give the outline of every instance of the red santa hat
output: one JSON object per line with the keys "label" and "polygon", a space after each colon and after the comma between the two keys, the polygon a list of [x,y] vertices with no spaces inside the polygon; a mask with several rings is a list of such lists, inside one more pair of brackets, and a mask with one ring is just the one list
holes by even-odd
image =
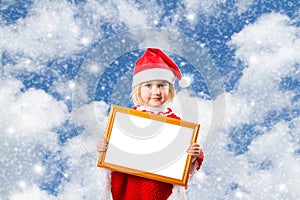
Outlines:
{"label": "red santa hat", "polygon": [[143,56],[139,58],[136,62],[133,75],[133,80],[132,87],[133,87],[141,83],[153,80],[165,80],[172,84],[174,84],[176,77],[179,81],[179,86],[183,88],[188,87],[189,83],[182,75],[179,68],[171,58],[167,56],[164,52],[159,49],[155,48],[147,48]]}

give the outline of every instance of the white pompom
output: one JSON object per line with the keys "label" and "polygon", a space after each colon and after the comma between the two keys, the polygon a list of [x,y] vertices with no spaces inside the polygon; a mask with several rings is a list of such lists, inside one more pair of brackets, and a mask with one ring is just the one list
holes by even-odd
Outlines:
{"label": "white pompom", "polygon": [[182,88],[186,88],[190,86],[190,81],[186,78],[182,77],[180,81],[179,79],[179,86]]}

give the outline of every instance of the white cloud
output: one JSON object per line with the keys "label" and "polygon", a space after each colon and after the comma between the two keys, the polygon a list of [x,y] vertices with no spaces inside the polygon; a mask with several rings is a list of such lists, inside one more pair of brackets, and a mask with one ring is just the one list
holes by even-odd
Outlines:
{"label": "white cloud", "polygon": [[128,27],[138,27],[146,25],[147,23],[146,19],[148,18],[146,14],[141,10],[140,10],[132,3],[121,1],[119,1],[115,3],[117,7],[119,12],[119,19],[120,21],[125,23]]}
{"label": "white cloud", "polygon": [[[116,1],[107,1],[103,2],[91,1],[76,5],[67,1],[62,2],[57,0],[53,1],[42,0],[33,3],[27,16],[19,19],[13,25],[0,25],[0,56],[4,51],[13,58],[16,64],[10,64],[4,69],[8,73],[25,70],[38,72],[37,71],[45,68],[42,64],[54,58],[71,56],[75,53],[81,52],[87,49],[90,45],[106,36],[111,36],[113,32],[122,29],[127,29],[146,28],[152,26],[155,21],[159,21],[164,12],[155,2],[146,2],[147,6],[140,7],[133,3],[115,0]],[[100,27],[105,23],[109,26],[111,25],[112,31],[104,33]]]}
{"label": "white cloud", "polygon": [[[11,200],[18,199],[67,199],[72,197],[79,200],[84,198],[95,199],[100,195],[99,171],[96,165],[96,143],[104,131],[107,107],[104,103],[96,102],[81,108],[78,123],[86,128],[82,135],[69,140],[64,147],[59,147],[56,133],[49,132],[53,128],[59,126],[65,121],[68,115],[66,108],[61,102],[56,102],[51,96],[40,90],[30,89],[24,93],[20,91],[23,86],[21,82],[14,80],[1,81],[0,93],[2,97],[0,103],[1,110],[5,110],[7,112],[2,112],[0,117],[1,121],[1,140],[3,143],[1,150],[3,154],[0,160],[3,172],[0,177],[7,181],[1,183],[1,196],[4,197],[10,196]],[[36,182],[40,179],[45,176],[45,167],[39,163],[43,158],[43,152],[38,152],[35,148],[39,145],[46,150],[54,153],[59,150],[63,150],[62,157],[68,158],[68,169],[60,172],[70,180],[62,183],[60,192],[57,198],[51,195],[37,187]],[[52,173],[47,170],[47,174]]]}
{"label": "white cloud", "polygon": [[20,19],[14,24],[10,26],[0,26],[0,33],[1,38],[0,45],[0,49],[4,49],[9,53],[13,55],[22,53],[24,57],[29,57],[29,58],[46,60],[57,56],[67,56],[79,51],[88,45],[94,38],[95,32],[82,31],[82,23],[81,19],[77,19],[74,17],[75,13],[75,7],[70,3],[58,1],[51,1],[49,2],[44,0],[36,2],[30,10],[29,16]]}
{"label": "white cloud", "polygon": [[[236,55],[241,59],[245,61],[250,65],[256,66],[256,70],[260,68],[257,64],[261,61],[255,59],[262,59],[267,66],[265,67],[271,68],[271,67],[281,72],[285,71],[281,69],[282,64],[291,60],[299,59],[299,51],[296,50],[299,48],[299,38],[298,33],[300,29],[292,25],[292,20],[285,15],[276,13],[272,13],[270,14],[266,14],[262,16],[253,24],[247,26],[240,32],[233,35],[230,44],[231,44],[237,47]],[[260,66],[264,64],[261,62]],[[269,58],[273,55],[272,59]]]}
{"label": "white cloud", "polygon": [[[209,16],[220,17],[220,14],[224,13],[224,9],[221,7],[226,5],[227,0],[204,0],[200,1],[194,0],[184,0],[183,2],[185,6],[185,13],[184,13],[188,20],[193,23],[197,22],[198,23],[200,22],[209,25],[210,21],[211,20],[204,20],[198,17],[195,16],[199,14],[199,13],[204,14]],[[228,14],[233,16],[240,15],[249,10],[250,7],[254,4],[254,0],[239,0],[234,3],[233,8]]]}
{"label": "white cloud", "polygon": [[12,0],[3,0],[2,3],[1,8],[0,6],[0,10],[5,10],[6,9],[14,3],[14,1]]}
{"label": "white cloud", "polygon": [[[300,128],[291,126],[292,123],[299,123],[299,118],[289,122],[280,122],[275,125],[272,130],[254,140],[249,147],[249,152],[245,156],[252,167],[239,181],[242,187],[246,188],[250,191],[249,195],[250,199],[264,199],[268,198],[275,199],[295,199],[299,197],[300,193],[296,185],[299,185],[300,175],[299,176],[300,164],[299,156],[294,153],[299,147],[298,143],[300,139],[298,133]],[[264,163],[270,164],[269,169],[260,169],[263,162]]]}
{"label": "white cloud", "polygon": [[39,200],[43,199],[44,200],[52,200],[56,199],[54,197],[50,195],[45,191],[40,190],[37,186],[34,185],[27,189],[27,190],[16,193],[10,196],[9,200],[18,200],[22,199]]}
{"label": "white cloud", "polygon": [[246,27],[240,32],[233,36],[230,44],[236,46],[236,56],[247,64],[235,90],[226,94],[226,108],[225,127],[217,145],[207,157],[201,170],[205,170],[205,176],[201,172],[196,179],[196,184],[191,186],[189,193],[191,199],[203,198],[208,199],[241,199],[297,199],[300,194],[295,185],[299,185],[299,156],[294,152],[299,149],[299,117],[289,121],[281,121],[271,127],[269,131],[262,126],[258,125],[254,128],[265,133],[256,137],[248,147],[248,151],[235,157],[234,152],[228,152],[227,144],[230,143],[230,139],[226,133],[233,127],[243,123],[262,122],[270,110],[279,110],[286,107],[292,109],[294,105],[291,99],[295,95],[293,91],[285,91],[279,90],[280,79],[285,76],[297,77],[295,64],[299,62],[299,28],[292,25],[289,18],[280,14],[271,13],[260,18],[253,24]]}
{"label": "white cloud", "polygon": [[[101,102],[95,102],[82,106],[77,111],[76,125],[85,127],[81,135],[68,140],[63,146],[59,146],[57,136],[52,129],[61,125],[69,117],[66,106],[41,90],[32,89],[22,92],[23,84],[15,79],[0,80],[0,108],[6,112],[0,112],[0,125],[2,145],[0,149],[4,156],[0,159],[1,167],[1,196],[9,196],[14,199],[98,199],[100,184],[99,171],[96,166],[97,153],[95,145],[105,128],[105,124],[107,105]],[[35,71],[40,60],[45,61],[55,57],[72,55],[82,50],[92,42],[100,38],[102,33],[99,27],[103,21],[111,23],[116,31],[123,22],[128,29],[146,27],[161,19],[163,13],[153,1],[143,8],[131,3],[117,1],[109,2],[88,1],[77,6],[64,1],[35,1],[26,18],[18,20],[16,24],[0,27],[0,53],[6,51],[11,54],[22,54],[16,60],[17,64],[9,67],[10,69]],[[299,158],[292,153],[298,146],[299,139],[295,133],[299,133],[299,118],[291,122],[280,122],[262,136],[258,136],[249,147],[249,151],[243,155],[236,156],[225,147],[229,142],[228,136],[222,133],[218,144],[206,158],[204,165],[196,177],[195,184],[189,188],[190,199],[217,199],[221,197],[225,199],[261,199],[271,194],[273,198],[295,199],[300,195],[296,187],[299,183]],[[278,91],[278,85],[281,77],[288,75],[296,77],[294,64],[299,62],[299,30],[288,17],[280,14],[272,13],[261,17],[255,23],[245,27],[242,31],[233,36],[230,45],[236,46],[236,57],[248,64],[235,90],[227,94],[226,105],[227,115],[226,130],[239,124],[262,120],[268,111],[290,106],[293,91]],[[34,148],[40,146],[51,152],[61,150],[61,156],[67,160],[65,171],[61,172],[68,180],[61,183],[58,195],[54,196],[48,194],[36,185],[37,180],[42,179],[46,172],[41,162],[43,154]],[[213,107],[212,102],[204,100],[196,100],[199,110],[198,120],[203,125],[200,132],[200,142],[203,143],[209,132]],[[226,2],[222,0],[200,2],[186,1],[188,15],[192,19],[199,10],[205,13],[215,13],[216,5]],[[257,166],[266,159],[271,159],[271,170],[257,170]],[[80,89],[82,101],[87,102],[87,85],[76,85]],[[63,83],[59,82],[53,86],[62,94],[69,94]],[[241,0],[237,10],[241,14],[251,4]],[[192,102],[189,95],[181,93],[187,104]],[[229,188],[233,182],[238,185],[236,191]],[[174,21],[180,19],[175,12]],[[161,37],[156,37],[157,43],[162,41]],[[187,110],[193,107],[187,106]]]}
{"label": "white cloud", "polygon": [[63,102],[56,102],[56,100],[42,90],[29,89],[29,90],[25,92],[21,92],[22,85],[19,81],[7,79],[1,81],[0,88],[1,96],[0,105],[1,109],[7,111],[1,113],[2,129],[7,137],[15,137],[16,134],[21,136],[27,137],[27,136],[31,137],[36,136],[53,128],[61,125],[65,120],[67,115],[67,111],[66,107]]}
{"label": "white cloud", "polygon": [[227,1],[225,0],[205,0],[201,1],[193,0],[185,0],[184,3],[187,9],[187,11],[191,12],[195,12],[196,13],[200,11],[204,13],[211,14],[209,13],[215,12],[218,4],[224,3]]}
{"label": "white cloud", "polygon": [[235,3],[235,7],[237,10],[237,14],[241,15],[242,14],[250,9],[250,8],[254,3],[254,1],[252,0],[240,0]]}
{"label": "white cloud", "polygon": [[[20,198],[27,199],[72,199],[76,200],[87,199],[98,199],[101,193],[100,184],[100,171],[96,164],[97,164],[98,154],[96,151],[96,143],[104,132],[106,125],[106,114],[108,107],[104,102],[93,102],[93,103],[83,106],[77,111],[74,121],[75,125],[84,127],[84,131],[79,135],[68,140],[63,146],[59,146],[57,150],[61,151],[61,156],[66,162],[67,169],[57,169],[62,176],[65,177],[65,181],[60,184],[57,196],[49,195],[46,191],[42,190],[36,186],[35,179],[40,178],[45,181],[46,173],[43,177],[43,166],[37,163],[35,163],[42,158],[34,156],[30,160],[23,155],[28,162],[27,167],[27,176],[14,177],[8,182],[13,186],[18,186],[13,189],[11,187],[8,195],[12,200]],[[11,166],[12,169],[11,174],[16,176],[19,174],[13,172],[17,169]],[[22,142],[20,149],[27,148]],[[28,166],[31,166],[33,172],[28,171]],[[47,174],[52,173],[47,170]],[[21,159],[18,163],[22,163]],[[45,144],[39,144],[41,145],[46,146]],[[53,176],[57,176],[54,173]]]}
{"label": "white cloud", "polygon": [[83,127],[84,129],[80,135],[79,136],[80,141],[81,139],[82,145],[86,150],[88,152],[95,157],[97,157],[98,153],[96,149],[96,145],[99,139],[104,136],[107,120],[107,112],[109,107],[106,103],[102,102],[94,102],[85,105],[73,111],[73,115],[75,126],[79,127]]}
{"label": "white cloud", "polygon": [[112,1],[106,1],[102,2],[92,1],[87,1],[83,8],[86,13],[84,14],[90,17],[92,22],[96,24],[101,20],[103,20],[113,24],[116,29],[123,24],[126,26],[126,29],[145,28],[151,26],[161,19],[161,16],[164,12],[162,8],[158,6],[155,1],[149,1],[145,2],[140,6],[136,3],[130,1],[126,1],[114,0]]}
{"label": "white cloud", "polygon": [[[240,157],[236,157],[233,152],[229,152],[226,147],[228,143],[228,139],[224,133],[221,133],[219,140],[217,144],[213,150],[209,154],[205,156],[205,159],[203,165],[200,170],[196,176],[195,181],[190,188],[188,198],[195,199],[201,199],[199,198],[208,199],[217,199],[221,197],[224,199],[235,199],[231,190],[230,192],[230,186],[236,179],[241,177],[240,175],[240,171],[244,172],[244,171],[248,169],[248,163],[243,161]],[[201,178],[201,173],[205,173],[204,178]]]}
{"label": "white cloud", "polygon": [[[0,190],[1,195],[7,196],[11,193],[20,191],[27,187],[29,188],[44,175],[45,170],[41,164],[43,157],[43,153],[41,149],[51,152],[56,152],[59,148],[57,134],[51,131],[53,128],[58,127],[67,119],[68,115],[66,107],[62,102],[58,102],[42,90],[29,89],[28,91],[22,92],[23,84],[15,79],[2,79],[0,83],[0,108],[3,112],[0,113],[0,129],[1,131],[0,138],[2,142],[1,151],[1,180],[5,180]],[[38,191],[34,189],[28,194],[34,196]],[[16,198],[20,196],[13,196]]]}
{"label": "white cloud", "polygon": [[291,25],[291,21],[287,16],[280,14],[272,13],[263,16],[254,23],[246,27],[240,32],[234,35],[229,44],[236,47],[236,58],[245,62],[247,66],[243,71],[243,75],[237,84],[236,90],[227,95],[228,124],[232,126],[236,123],[248,123],[251,121],[259,121],[263,119],[269,111],[291,106],[291,100],[295,94],[293,91],[283,91],[279,89],[281,79],[286,76],[295,76],[295,64],[300,62],[300,48],[299,29],[295,26]]}
{"label": "white cloud", "polygon": [[172,107],[174,112],[182,118],[182,120],[188,121],[196,123],[199,123],[201,127],[200,128],[198,140],[202,146],[205,142],[207,138],[212,124],[213,112],[214,106],[213,108],[213,103],[211,100],[199,99],[196,97],[192,96],[190,91],[188,90],[184,90],[179,92],[178,92],[175,97],[173,104],[171,104],[171,108]]}
{"label": "white cloud", "polygon": [[218,144],[210,154],[206,158],[203,166],[195,178],[195,182],[190,188],[188,197],[192,199],[204,198],[207,199],[218,199],[220,196],[223,199],[255,199],[295,199],[300,195],[298,188],[300,178],[298,173],[300,169],[300,161],[299,156],[294,153],[299,147],[299,122],[299,117],[290,122],[286,122],[282,121],[276,124],[273,129],[263,135],[256,138],[249,147],[249,151],[244,154],[236,156],[226,148],[229,139],[225,134],[221,134]]}
{"label": "white cloud", "polygon": [[96,167],[99,154],[96,149],[96,145],[99,139],[103,137],[107,121],[107,112],[108,106],[103,102],[93,102],[79,108],[78,110],[74,111],[74,122],[76,127],[82,126],[84,129],[81,134],[78,136],[68,140],[65,145],[61,148],[63,153],[64,157],[68,158],[67,164],[68,168],[63,172],[65,177],[67,177],[69,181],[62,183],[60,187],[61,189],[56,199],[72,199],[76,200],[87,199],[99,199],[101,194],[100,169]]}

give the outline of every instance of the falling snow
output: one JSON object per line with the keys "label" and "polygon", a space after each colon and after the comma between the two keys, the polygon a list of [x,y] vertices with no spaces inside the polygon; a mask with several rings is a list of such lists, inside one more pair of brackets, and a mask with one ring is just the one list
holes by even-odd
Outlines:
{"label": "falling snow", "polygon": [[[182,90],[176,85],[178,99],[173,104],[175,111],[182,112],[178,106],[181,102],[188,113],[194,113],[195,104],[199,112],[196,118],[189,119],[201,124],[199,140],[206,156],[202,168],[191,180],[187,194],[189,200],[208,199],[284,199],[293,200],[300,199],[300,107],[300,46],[299,11],[299,0],[273,1],[186,0],[182,1],[135,1],[45,0],[37,1],[27,0],[17,1],[5,0],[0,2],[0,134],[1,143],[0,152],[0,199],[43,199],[47,200],[66,199],[99,199],[101,193],[100,170],[96,166],[97,159],[96,142],[104,133],[110,104],[116,104],[131,108],[130,91],[134,62],[141,54],[147,44],[164,47],[178,65],[191,84],[190,88]],[[164,35],[151,35],[151,28],[175,31],[194,41],[206,56],[201,54],[194,56],[203,65],[193,66],[194,60],[189,60],[181,54],[181,40],[174,42]],[[210,144],[208,141],[214,133],[217,137]],[[128,30],[132,38],[124,36]],[[195,53],[197,49],[191,49],[190,54]],[[138,29],[140,34],[135,34]]]}

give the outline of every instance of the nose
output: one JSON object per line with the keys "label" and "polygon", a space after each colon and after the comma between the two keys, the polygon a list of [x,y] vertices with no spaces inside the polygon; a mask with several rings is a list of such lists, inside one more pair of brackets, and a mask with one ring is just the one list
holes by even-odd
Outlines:
{"label": "nose", "polygon": [[158,86],[156,85],[152,87],[152,92],[155,94],[160,94],[160,90]]}

